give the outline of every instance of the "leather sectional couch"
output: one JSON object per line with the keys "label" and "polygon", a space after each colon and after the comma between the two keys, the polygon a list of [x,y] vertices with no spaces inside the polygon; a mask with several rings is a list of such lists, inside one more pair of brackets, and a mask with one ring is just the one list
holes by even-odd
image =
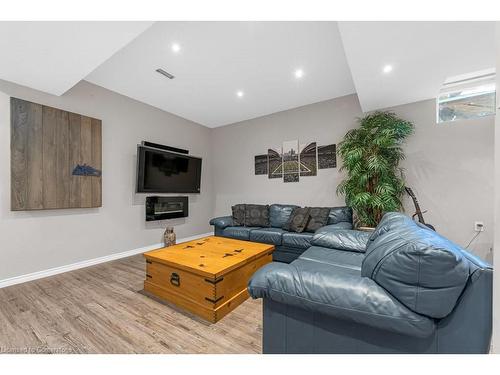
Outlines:
{"label": "leather sectional couch", "polygon": [[488,353],[492,327],[492,270],[491,266],[435,232],[398,213],[387,213],[373,233],[325,228],[316,232],[308,249],[290,264],[272,262],[258,270],[249,282],[248,290],[253,298],[263,298],[263,353]]}
{"label": "leather sectional couch", "polygon": [[[299,207],[294,205],[273,204],[269,206],[269,227],[259,227],[233,226],[233,218],[230,216],[219,217],[211,220],[210,224],[214,226],[214,235],[243,240],[272,244],[276,246],[272,257],[274,261],[289,263],[299,257],[304,251],[310,247],[314,233],[304,232],[300,233],[290,232],[282,228],[288,220],[294,208]],[[353,220],[352,209],[348,207],[331,207],[327,223],[322,229],[352,229],[353,225]]]}

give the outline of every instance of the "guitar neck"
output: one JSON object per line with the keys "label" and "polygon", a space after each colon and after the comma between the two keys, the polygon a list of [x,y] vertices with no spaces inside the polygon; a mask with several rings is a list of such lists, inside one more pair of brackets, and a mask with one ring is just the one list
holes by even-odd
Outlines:
{"label": "guitar neck", "polygon": [[425,224],[424,218],[417,199],[411,188],[406,187],[405,189],[412,199],[416,210],[415,215],[417,215],[418,219],[420,223]]}
{"label": "guitar neck", "polygon": [[416,210],[416,212],[418,219],[420,223],[425,224],[425,223],[422,212],[420,208],[417,200],[415,198],[414,202]]}

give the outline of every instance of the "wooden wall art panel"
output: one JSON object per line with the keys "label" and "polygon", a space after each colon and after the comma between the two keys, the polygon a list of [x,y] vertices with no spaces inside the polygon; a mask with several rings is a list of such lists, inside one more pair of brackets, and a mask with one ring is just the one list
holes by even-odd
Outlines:
{"label": "wooden wall art panel", "polygon": [[100,120],[11,97],[11,211],[28,210],[101,207],[102,203],[102,125]]}

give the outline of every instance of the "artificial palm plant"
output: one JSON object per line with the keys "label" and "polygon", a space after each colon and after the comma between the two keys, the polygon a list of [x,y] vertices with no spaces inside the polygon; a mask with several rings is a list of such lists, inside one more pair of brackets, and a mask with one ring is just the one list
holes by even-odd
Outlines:
{"label": "artificial palm plant", "polygon": [[341,169],[347,171],[347,177],[337,186],[337,194],[345,195],[346,203],[353,208],[361,225],[370,226],[376,226],[380,220],[384,212],[393,211],[399,211],[402,207],[401,199],[405,185],[403,172],[399,165],[404,156],[402,145],[406,139],[413,131],[413,123],[399,118],[394,113],[378,111],[359,119],[360,127],[349,131],[339,145],[339,154],[343,161]]}

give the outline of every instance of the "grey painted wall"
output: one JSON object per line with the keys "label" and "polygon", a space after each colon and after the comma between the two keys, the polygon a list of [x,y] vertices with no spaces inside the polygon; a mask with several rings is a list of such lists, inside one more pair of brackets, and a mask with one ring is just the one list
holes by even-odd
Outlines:
{"label": "grey painted wall", "polygon": [[[493,180],[494,142],[494,116],[473,120],[436,124],[435,101],[429,100],[391,108],[400,116],[413,122],[415,126],[415,132],[409,140],[406,147],[406,159],[402,164],[406,171],[407,184],[414,189],[422,209],[428,211],[424,216],[426,220],[434,225],[440,233],[464,247],[476,233],[473,227],[475,221],[484,221],[485,231],[480,234],[470,247],[471,251],[492,262],[492,252],[494,228],[493,223],[493,214],[494,184]],[[410,199],[406,199],[405,204],[406,212],[413,213],[414,209]]]}
{"label": "grey painted wall", "polygon": [[[134,249],[160,242],[166,221],[146,225],[144,218],[144,194],[135,194],[136,145],[145,139],[151,141],[190,149],[191,154],[203,157],[202,193],[189,195],[190,203],[190,217],[173,221],[179,238],[210,232],[208,221],[213,213],[213,189],[210,129],[104,89],[86,82],[81,82],[61,97],[52,96],[0,80],[0,232],[2,239],[0,250],[0,280],[33,272]],[[103,207],[96,209],[76,209],[23,212],[10,212],[10,96],[16,97],[102,119],[103,169]]]}
{"label": "grey painted wall", "polygon": [[341,177],[338,169],[326,169],[318,170],[318,176],[301,177],[299,183],[284,183],[282,179],[270,179],[265,175],[254,176],[254,155],[267,153],[268,147],[279,146],[285,141],[298,139],[301,144],[316,140],[320,144],[337,143],[356,123],[356,118],[362,114],[356,94],[285,111],[227,126],[215,128],[212,133],[214,149],[215,215],[229,214],[231,204],[243,202],[266,203],[293,203],[301,205],[344,205],[344,198],[336,196],[335,189]]}
{"label": "grey painted wall", "polygon": [[[416,130],[406,147],[407,158],[403,164],[406,169],[408,185],[414,188],[423,209],[429,210],[425,217],[443,234],[463,246],[474,236],[473,225],[475,220],[484,221],[486,229],[470,247],[478,255],[491,260],[490,250],[493,240],[493,146],[494,118],[490,117],[477,120],[436,125],[435,102],[430,100],[392,108],[400,116],[414,122]],[[324,144],[339,142],[347,131],[356,125],[356,118],[362,114],[356,94],[310,105],[215,129],[212,134],[214,147],[214,168],[215,215],[229,214],[231,204],[243,202],[270,203],[278,202],[305,205],[340,205],[344,203],[343,198],[336,196],[335,189],[342,177],[337,169],[319,170],[317,177],[302,177],[299,183],[284,183],[278,179],[270,180],[265,176],[254,176],[253,171],[253,156],[266,151],[268,146],[278,145],[284,140],[315,141]],[[405,203],[406,211],[411,214],[414,210],[411,200],[406,196]]]}

